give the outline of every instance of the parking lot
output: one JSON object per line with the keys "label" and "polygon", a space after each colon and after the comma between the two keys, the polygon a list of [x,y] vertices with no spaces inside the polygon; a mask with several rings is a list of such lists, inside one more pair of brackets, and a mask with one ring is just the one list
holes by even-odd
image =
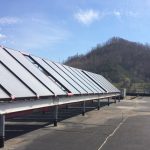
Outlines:
{"label": "parking lot", "polygon": [[57,127],[53,127],[53,109],[50,109],[50,111],[45,113],[39,112],[21,117],[17,117],[13,119],[8,119],[6,123],[6,137],[5,150],[11,149],[20,150],[45,150],[49,149],[56,150],[93,150],[107,150],[111,149],[116,150],[124,150],[128,149],[135,150],[148,150],[150,146],[149,140],[150,136],[150,132],[149,128],[150,124],[150,97],[138,97],[134,99],[128,98],[120,102],[114,103],[114,100],[109,101],[111,102],[110,106],[107,105],[107,100],[101,101],[101,109],[99,110],[96,109],[97,105],[97,101],[86,103],[86,112],[85,116],[81,116],[82,108],[80,104],[76,105],[69,105],[68,109],[64,108],[60,108],[58,117],[59,121]]}

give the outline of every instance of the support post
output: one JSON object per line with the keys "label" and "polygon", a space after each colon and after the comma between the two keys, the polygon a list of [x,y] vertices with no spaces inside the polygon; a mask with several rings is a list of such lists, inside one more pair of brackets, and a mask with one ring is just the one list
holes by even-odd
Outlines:
{"label": "support post", "polygon": [[65,108],[68,109],[69,108],[68,105],[67,103]]}
{"label": "support post", "polygon": [[82,108],[82,116],[86,115],[85,114],[85,101],[83,101]]}
{"label": "support post", "polygon": [[0,116],[0,148],[4,147],[5,131],[5,116],[6,115],[2,114]]}
{"label": "support post", "polygon": [[100,110],[100,99],[98,99],[98,105],[97,109]]}
{"label": "support post", "polygon": [[114,101],[116,104],[116,97],[114,97]]}
{"label": "support post", "polygon": [[110,99],[108,97],[108,107],[110,104]]}
{"label": "support post", "polygon": [[121,98],[119,94],[118,101],[119,103]]}
{"label": "support post", "polygon": [[43,110],[42,113],[44,115],[47,113]]}
{"label": "support post", "polygon": [[57,126],[58,116],[58,105],[56,105],[54,109],[54,126],[56,127]]}

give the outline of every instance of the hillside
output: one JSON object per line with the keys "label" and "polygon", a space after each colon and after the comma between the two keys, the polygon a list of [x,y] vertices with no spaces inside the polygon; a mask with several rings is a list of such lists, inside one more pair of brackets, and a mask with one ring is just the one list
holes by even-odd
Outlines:
{"label": "hillside", "polygon": [[112,38],[104,44],[102,45],[98,45],[85,55],[76,55],[68,58],[65,62],[67,65],[83,69],[94,72],[100,74],[101,74],[114,83],[118,83],[123,86],[126,87],[131,87],[132,83],[146,83],[150,82],[150,46],[125,40],[120,38],[115,37],[113,38]]}

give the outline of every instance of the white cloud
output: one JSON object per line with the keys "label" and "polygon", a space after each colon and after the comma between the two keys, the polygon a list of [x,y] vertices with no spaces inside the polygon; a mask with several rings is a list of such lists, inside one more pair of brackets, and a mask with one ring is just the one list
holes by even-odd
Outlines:
{"label": "white cloud", "polygon": [[50,47],[52,47],[65,40],[70,36],[70,32],[62,27],[60,27],[56,24],[52,23],[51,21],[44,18],[36,18],[32,17],[30,18],[25,18],[21,21],[23,21],[23,24],[19,24],[10,30],[9,31],[9,38],[7,38],[7,43],[6,43],[9,47],[13,47],[17,49],[30,49],[34,50],[39,49],[50,49]]}
{"label": "white cloud", "polygon": [[0,23],[1,25],[10,24],[15,24],[21,21],[19,18],[15,17],[1,17],[0,19]]}
{"label": "white cloud", "polygon": [[115,10],[112,12],[110,13],[116,17],[120,18],[125,17],[130,17],[135,18],[139,16],[139,13],[132,11],[121,11]]}
{"label": "white cloud", "polygon": [[95,21],[105,17],[111,17],[109,16],[113,17],[111,16],[118,18],[120,20],[124,18],[125,17],[134,17],[134,18],[138,16],[139,14],[137,12],[129,11],[121,10],[123,11],[118,10],[106,11],[96,11],[92,9],[86,10],[82,10],[80,9],[79,11],[74,14],[75,19],[79,21],[79,22],[83,24],[88,25],[94,22]]}
{"label": "white cloud", "polygon": [[139,13],[131,11],[127,11],[129,12],[126,12],[126,16],[133,17],[138,17],[139,15]]}
{"label": "white cloud", "polygon": [[75,19],[76,19],[81,23],[86,24],[84,25],[89,25],[90,24],[96,20],[99,19],[100,16],[98,11],[96,11],[91,9],[89,10],[84,10],[86,11],[80,10],[76,13],[74,15]]}
{"label": "white cloud", "polygon": [[7,38],[7,36],[3,34],[0,33],[0,40],[3,40]]}
{"label": "white cloud", "polygon": [[115,11],[117,10],[113,11],[113,15],[115,15],[117,17],[121,17],[121,12],[119,11]]}

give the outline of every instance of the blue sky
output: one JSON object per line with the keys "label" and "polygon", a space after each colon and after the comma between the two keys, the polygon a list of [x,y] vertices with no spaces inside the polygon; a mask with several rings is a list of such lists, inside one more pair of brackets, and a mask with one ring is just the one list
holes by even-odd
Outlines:
{"label": "blue sky", "polygon": [[64,60],[69,56],[77,54],[83,54],[90,50],[98,44],[103,43],[113,36],[121,37],[126,39],[143,43],[150,43],[150,0],[0,0],[0,45],[6,46],[14,49],[19,50],[56,61],[60,62]]}

